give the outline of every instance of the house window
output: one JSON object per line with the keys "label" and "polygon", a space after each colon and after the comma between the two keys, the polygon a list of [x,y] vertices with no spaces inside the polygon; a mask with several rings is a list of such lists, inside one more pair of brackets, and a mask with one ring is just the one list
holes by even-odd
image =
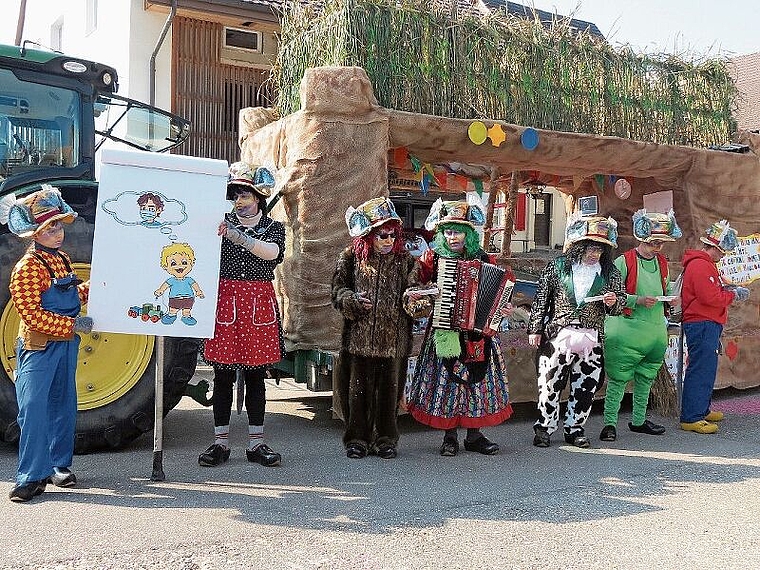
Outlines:
{"label": "house window", "polygon": [[86,0],[86,22],[85,33],[88,35],[95,31],[97,28],[98,0]]}
{"label": "house window", "polygon": [[62,16],[51,25],[50,40],[50,44],[53,50],[59,51],[63,51],[63,29],[64,21]]}
{"label": "house window", "polygon": [[236,49],[261,53],[263,47],[262,36],[261,32],[225,27],[223,37],[223,48],[227,48]]}

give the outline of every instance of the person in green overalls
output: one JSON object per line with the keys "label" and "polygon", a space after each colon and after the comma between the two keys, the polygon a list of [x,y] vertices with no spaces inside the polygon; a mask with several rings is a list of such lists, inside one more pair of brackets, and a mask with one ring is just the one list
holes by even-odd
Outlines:
{"label": "person in green overalls", "polygon": [[605,322],[605,372],[608,379],[604,410],[604,426],[600,434],[600,441],[615,441],[617,437],[616,424],[626,385],[633,380],[633,404],[632,421],[627,425],[631,431],[651,435],[662,435],[666,428],[645,418],[650,391],[657,373],[662,365],[668,341],[665,307],[680,305],[680,298],[662,300],[671,293],[667,259],[660,253],[665,242],[673,242],[682,235],[672,208],[668,214],[646,212],[643,208],[633,215],[633,235],[640,242],[636,248],[627,251],[614,261],[623,278],[627,295],[626,305],[621,316],[608,316]]}

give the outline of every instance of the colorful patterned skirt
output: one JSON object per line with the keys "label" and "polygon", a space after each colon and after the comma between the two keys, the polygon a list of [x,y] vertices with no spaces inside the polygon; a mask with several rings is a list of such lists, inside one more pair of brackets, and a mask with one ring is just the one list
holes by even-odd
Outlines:
{"label": "colorful patterned skirt", "polygon": [[404,393],[407,410],[419,422],[438,429],[467,428],[478,428],[498,425],[510,417],[512,412],[508,394],[508,380],[505,363],[498,334],[490,338],[492,345],[484,380],[473,384],[467,383],[469,372],[464,364],[457,359],[454,363],[452,370],[454,375],[461,379],[456,381],[449,378],[449,372],[442,358],[437,357],[431,328],[427,329],[412,379],[407,382]]}

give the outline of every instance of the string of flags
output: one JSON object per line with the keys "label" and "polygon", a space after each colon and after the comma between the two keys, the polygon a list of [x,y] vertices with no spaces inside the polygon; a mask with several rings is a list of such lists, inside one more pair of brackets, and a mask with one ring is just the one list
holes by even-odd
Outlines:
{"label": "string of flags", "polygon": [[[413,179],[419,182],[421,192],[425,197],[433,186],[443,190],[453,190],[466,191],[472,187],[481,197],[484,191],[483,180],[470,178],[454,172],[441,172],[445,165],[438,166],[438,171],[430,164],[408,153],[406,147],[395,148],[393,160],[395,165],[401,167],[410,165],[414,174]],[[467,131],[468,137],[473,144],[482,145],[489,139],[494,147],[500,147],[508,138],[501,123],[493,123],[490,127],[481,121],[471,121]],[[592,182],[600,193],[604,192],[606,187],[610,187],[619,199],[624,200],[631,196],[631,182],[615,175],[598,173],[592,176]],[[532,151],[540,145],[540,136],[537,130],[531,127],[525,127],[520,134],[520,143],[525,150]],[[587,180],[587,176],[573,175],[572,180],[573,190],[577,190]],[[553,175],[551,185],[559,186],[561,177]],[[537,180],[542,174],[537,171],[531,171]]]}
{"label": "string of flags", "polygon": [[413,173],[412,179],[418,182],[421,193],[426,196],[433,186],[441,190],[465,192],[473,188],[481,197],[484,189],[483,181],[460,174],[451,169],[446,165],[434,165],[427,163],[415,156],[410,154],[405,147],[400,147],[393,150],[393,166],[404,169],[411,169]]}

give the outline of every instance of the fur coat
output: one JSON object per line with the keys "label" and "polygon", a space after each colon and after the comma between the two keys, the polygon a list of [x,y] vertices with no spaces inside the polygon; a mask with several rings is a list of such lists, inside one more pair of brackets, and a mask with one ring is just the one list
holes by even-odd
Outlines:
{"label": "fur coat", "polygon": [[[349,246],[339,256],[331,287],[332,304],[344,317],[342,349],[352,354],[370,357],[390,358],[407,357],[411,348],[411,336],[412,320],[403,309],[402,296],[408,285],[408,277],[415,263],[414,258],[406,252],[402,254],[373,255],[365,262],[358,262]],[[362,292],[373,301],[373,307],[368,310],[355,300],[358,292]]]}

